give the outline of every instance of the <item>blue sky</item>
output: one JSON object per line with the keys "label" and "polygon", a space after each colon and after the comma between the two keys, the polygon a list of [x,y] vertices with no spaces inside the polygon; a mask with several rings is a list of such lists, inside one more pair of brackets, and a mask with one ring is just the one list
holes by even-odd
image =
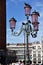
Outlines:
{"label": "blue sky", "polygon": [[24,9],[24,4],[25,2],[31,5],[32,7],[31,13],[35,10],[39,12],[40,14],[39,20],[40,24],[39,25],[39,29],[38,33],[37,38],[33,39],[35,38],[31,38],[33,37],[30,35],[29,40],[29,42],[40,41],[42,36],[43,36],[43,0],[6,0],[6,43],[23,43],[24,41],[24,37],[23,33],[19,36],[17,37],[13,36],[10,29],[9,19],[14,16],[15,19],[17,20],[16,27],[15,31],[18,31],[19,33],[20,29],[20,28],[22,24],[22,22],[25,22],[26,20]]}

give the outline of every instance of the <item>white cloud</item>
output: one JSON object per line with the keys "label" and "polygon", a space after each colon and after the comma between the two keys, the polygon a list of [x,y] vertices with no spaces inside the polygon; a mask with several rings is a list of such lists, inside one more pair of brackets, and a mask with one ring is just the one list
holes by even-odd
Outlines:
{"label": "white cloud", "polygon": [[19,27],[18,29],[22,26],[22,22],[26,23],[26,20],[22,21],[20,21],[16,23],[16,26]]}
{"label": "white cloud", "polygon": [[9,0],[14,3],[15,3],[19,2],[19,0]]}
{"label": "white cloud", "polygon": [[17,2],[28,1],[26,0],[11,0],[9,1],[15,2],[16,1]]}
{"label": "white cloud", "polygon": [[40,17],[43,17],[43,12],[41,12],[40,15]]}
{"label": "white cloud", "polygon": [[41,7],[43,6],[43,3],[41,2],[36,2],[36,6]]}
{"label": "white cloud", "polygon": [[16,5],[21,2],[27,2],[29,0],[10,0],[10,2],[12,2],[16,4]]}

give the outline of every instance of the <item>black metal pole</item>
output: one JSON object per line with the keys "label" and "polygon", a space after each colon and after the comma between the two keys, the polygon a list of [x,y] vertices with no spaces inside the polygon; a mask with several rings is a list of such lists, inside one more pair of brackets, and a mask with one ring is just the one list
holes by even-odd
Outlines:
{"label": "black metal pole", "polygon": [[29,52],[28,41],[28,34],[26,34],[26,43],[27,41],[26,48],[26,65],[30,65],[29,59],[30,61],[29,56]]}
{"label": "black metal pole", "polygon": [[25,30],[24,33],[24,65],[26,61],[26,57],[25,48]]}
{"label": "black metal pole", "polygon": [[27,25],[26,34],[26,65],[30,65],[30,61],[29,54],[29,43],[28,39],[30,34],[30,30],[29,23],[30,23],[28,19],[30,18],[27,16],[27,23],[26,27]]}

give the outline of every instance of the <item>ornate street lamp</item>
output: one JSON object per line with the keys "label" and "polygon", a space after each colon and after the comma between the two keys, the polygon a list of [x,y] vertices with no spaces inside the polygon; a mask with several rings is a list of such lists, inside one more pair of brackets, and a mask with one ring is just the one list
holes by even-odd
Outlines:
{"label": "ornate street lamp", "polygon": [[13,29],[14,30],[16,25],[16,21],[14,17],[13,17],[9,20],[10,24],[10,28],[12,31],[13,33]]}
{"label": "ornate street lamp", "polygon": [[[29,43],[28,39],[29,37],[27,36],[30,36],[30,33],[34,39],[35,38],[37,37],[37,33],[39,29],[39,27],[38,16],[40,16],[38,12],[34,11],[34,12],[31,13],[33,14],[30,14],[31,10],[32,7],[28,4],[25,3],[25,8],[24,6],[25,11],[25,15],[27,19],[27,22],[26,23],[22,22],[22,26],[21,27],[20,32],[13,32],[13,31],[15,28],[16,22],[15,18],[12,18],[8,21],[10,21],[10,28],[12,31],[14,36],[19,36],[23,30],[26,34],[26,50],[25,50],[26,52],[25,57],[26,55],[26,59],[23,59],[26,61],[26,65],[30,65],[30,61],[29,50]],[[29,19],[29,16],[33,17],[32,18],[32,23],[33,27],[32,29],[31,22]]]}
{"label": "ornate street lamp", "polygon": [[32,17],[32,22],[34,29],[34,31],[38,31],[39,29],[38,30],[39,27],[38,16],[40,16],[38,12],[37,13],[35,9],[34,13],[33,11],[31,15]]}
{"label": "ornate street lamp", "polygon": [[25,15],[28,16],[30,16],[31,9],[32,7],[28,4],[25,3],[25,8],[24,6],[25,11]]}

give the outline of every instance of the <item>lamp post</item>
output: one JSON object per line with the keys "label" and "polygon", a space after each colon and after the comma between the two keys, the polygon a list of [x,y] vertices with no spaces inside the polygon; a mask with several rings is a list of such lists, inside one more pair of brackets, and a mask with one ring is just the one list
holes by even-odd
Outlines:
{"label": "lamp post", "polygon": [[[28,47],[29,43],[28,39],[30,35],[31,34],[33,38],[36,38],[37,37],[37,33],[39,29],[37,28],[39,28],[38,25],[39,27],[38,16],[40,16],[38,12],[37,13],[35,9],[34,13],[33,11],[32,14],[30,14],[32,7],[28,4],[25,3],[25,8],[24,6],[25,11],[25,15],[27,19],[27,22],[26,23],[22,22],[22,25],[19,33],[17,32],[13,32],[13,31],[15,28],[16,22],[15,18],[12,18],[8,21],[10,21],[10,27],[14,36],[19,36],[23,30],[26,34],[26,51],[25,49],[26,53],[25,55],[26,57],[25,62],[26,60],[26,65],[30,65],[30,61],[29,52],[29,45]],[[29,16],[33,17],[32,18],[32,23],[29,19]],[[33,25],[33,29],[31,25],[31,23]]]}

